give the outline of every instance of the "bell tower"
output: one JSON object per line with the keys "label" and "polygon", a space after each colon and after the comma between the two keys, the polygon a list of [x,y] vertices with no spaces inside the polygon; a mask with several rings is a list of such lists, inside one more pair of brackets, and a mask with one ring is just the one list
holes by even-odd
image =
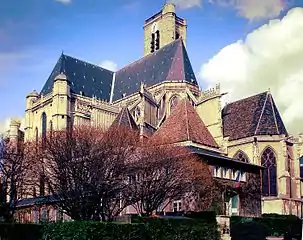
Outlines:
{"label": "bell tower", "polygon": [[168,44],[181,37],[186,46],[186,35],[187,25],[186,20],[181,18],[176,15],[175,10],[175,5],[171,3],[166,3],[162,9],[162,10],[146,20],[144,26],[144,56],[150,54]]}

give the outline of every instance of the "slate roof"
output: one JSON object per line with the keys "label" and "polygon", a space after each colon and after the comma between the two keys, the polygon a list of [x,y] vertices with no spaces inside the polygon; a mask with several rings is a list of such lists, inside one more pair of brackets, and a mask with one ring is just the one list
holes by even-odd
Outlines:
{"label": "slate roof", "polygon": [[232,166],[237,167],[240,169],[262,169],[262,166],[257,165],[249,163],[244,162],[237,159],[231,158],[229,157],[216,152],[200,148],[191,146],[187,147],[187,149],[192,153],[198,154],[198,155],[206,157],[208,161],[214,163],[212,164],[217,164],[221,166]]}
{"label": "slate roof", "polygon": [[59,201],[59,197],[54,195],[49,195],[51,196],[41,196],[33,198],[27,198],[19,200],[16,205],[17,208],[27,207],[35,205],[49,204],[54,203]]}
{"label": "slate roof", "polygon": [[263,135],[280,135],[284,134],[287,136],[288,134],[281,117],[279,112],[275,104],[272,96],[270,92],[264,92],[232,103],[231,103],[224,107],[222,111],[223,127],[224,136],[226,137],[229,136],[229,140],[234,140],[252,136]]}
{"label": "slate roof", "polygon": [[148,87],[162,82],[167,80],[186,81],[195,85],[199,85],[198,84],[185,48],[182,39],[178,39],[154,52],[131,64],[117,71],[115,77],[115,86],[113,94],[113,101],[120,99],[123,95],[128,96],[138,91],[142,82]]}
{"label": "slate roof", "polygon": [[138,127],[132,116],[127,107],[124,107],[119,113],[113,122],[111,126],[112,127],[119,127],[121,126],[130,128],[132,130],[138,130]]}
{"label": "slate roof", "polygon": [[63,54],[62,53],[49,77],[42,89],[41,94],[45,95],[51,92],[53,84],[55,78],[58,74],[62,73],[66,75],[70,83],[70,87],[72,92],[78,94],[82,92],[84,96],[92,97],[94,96],[100,99],[108,101],[110,100],[111,87],[112,83],[113,76],[113,72],[106,69],[100,67]]}
{"label": "slate roof", "polygon": [[194,108],[191,104],[187,99],[182,99],[179,103],[153,136],[153,139],[160,141],[163,144],[177,143],[187,141],[191,141],[202,145],[211,147],[218,148],[218,146],[211,134],[199,116]]}

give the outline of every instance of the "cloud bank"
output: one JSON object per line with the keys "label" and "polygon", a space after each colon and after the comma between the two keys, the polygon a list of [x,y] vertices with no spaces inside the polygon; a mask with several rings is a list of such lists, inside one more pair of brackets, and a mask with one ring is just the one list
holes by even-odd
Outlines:
{"label": "cloud bank", "polygon": [[231,101],[270,89],[271,92],[287,127],[291,134],[295,134],[303,131],[303,106],[302,102],[303,80],[303,8],[294,8],[288,12],[286,16],[281,20],[273,20],[248,34],[245,40],[240,40],[225,47],[216,55],[201,67],[199,75],[203,82],[212,87],[215,83],[221,83],[222,90],[230,93],[226,96],[225,101]]}
{"label": "cloud bank", "polygon": [[[207,3],[215,4],[221,7],[227,7],[232,8],[236,10],[239,16],[243,17],[250,20],[250,21],[260,19],[267,19],[279,16],[282,11],[285,10],[290,3],[290,0],[204,0],[204,3],[209,2]],[[170,2],[175,4],[178,8],[182,9],[186,9],[194,7],[198,7],[202,6],[203,0],[170,0]]]}
{"label": "cloud bank", "polygon": [[116,71],[118,70],[118,66],[115,62],[108,60],[104,60],[104,61],[100,63],[100,67],[104,68],[111,71]]}
{"label": "cloud bank", "polygon": [[73,1],[71,0],[54,0],[57,2],[64,4],[69,4]]}

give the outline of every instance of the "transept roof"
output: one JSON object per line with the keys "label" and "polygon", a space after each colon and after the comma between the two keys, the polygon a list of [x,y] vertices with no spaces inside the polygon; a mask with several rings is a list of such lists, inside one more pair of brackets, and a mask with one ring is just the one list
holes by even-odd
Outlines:
{"label": "transept roof", "polygon": [[164,122],[153,136],[153,140],[159,140],[163,144],[178,143],[188,141],[210,147],[218,148],[218,146],[211,134],[198,114],[192,105],[187,99],[183,99],[175,108],[170,115]]}
{"label": "transept roof", "polygon": [[62,73],[66,75],[70,83],[70,88],[72,92],[78,94],[90,97],[96,97],[100,99],[108,101],[110,100],[111,84],[112,84],[113,72],[106,69],[100,67],[63,54],[62,53],[50,75],[48,79],[42,89],[41,94],[45,95],[51,92],[52,90],[54,80],[58,74]]}
{"label": "transept roof", "polygon": [[279,112],[276,106],[272,96],[270,92],[264,92],[259,94],[231,103],[225,106],[222,111],[223,127],[224,136],[229,138],[229,140],[234,140],[252,136],[263,135],[288,135],[285,127]]}
{"label": "transept roof", "polygon": [[[89,97],[96,97],[103,100],[110,101],[111,97],[115,101],[139,91],[142,82],[148,87],[166,81],[186,81],[195,85],[199,85],[198,84],[184,45],[182,39],[178,39],[154,52],[127,66],[119,70],[115,73],[103,68],[63,54],[60,57],[40,93],[45,95],[51,92],[54,80],[57,75],[61,73],[65,74],[69,79],[71,92]],[[112,89],[113,82],[114,84]]]}

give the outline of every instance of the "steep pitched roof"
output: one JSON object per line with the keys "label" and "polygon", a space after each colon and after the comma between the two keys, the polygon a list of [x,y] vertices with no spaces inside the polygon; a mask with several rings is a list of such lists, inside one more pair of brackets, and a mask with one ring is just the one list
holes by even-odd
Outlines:
{"label": "steep pitched roof", "polygon": [[42,89],[40,93],[44,95],[50,93],[52,90],[54,79],[58,74],[63,73],[66,75],[70,83],[70,87],[72,92],[79,94],[82,92],[84,96],[92,97],[94,96],[103,100],[109,101],[110,99],[111,88],[113,76],[113,72],[100,67],[80,60],[66,55],[62,54],[57,62],[48,79]]}
{"label": "steep pitched roof", "polygon": [[164,122],[158,130],[153,136],[153,139],[158,140],[164,144],[175,143],[187,141],[192,141],[192,142],[211,147],[218,148],[218,146],[214,139],[192,105],[187,99],[183,99],[175,108],[170,115]]}
{"label": "steep pitched roof", "polygon": [[222,111],[223,125],[223,131],[226,138],[228,135],[230,140],[234,140],[257,135],[281,135],[283,134],[288,135],[285,127],[279,112],[275,104],[271,94],[268,92],[264,92],[232,103],[231,103],[224,107]]}
{"label": "steep pitched roof", "polygon": [[138,130],[138,127],[132,116],[127,107],[124,107],[119,113],[113,122],[111,126],[112,127],[119,127],[121,126],[129,128],[132,130]]}
{"label": "steep pitched roof", "polygon": [[148,87],[162,82],[167,80],[184,81],[197,85],[198,84],[185,48],[182,39],[179,39],[161,48],[155,52],[146,56],[139,60],[117,71],[115,77],[115,85],[113,95],[113,101],[120,99],[123,95],[128,96],[138,91],[142,82]]}

